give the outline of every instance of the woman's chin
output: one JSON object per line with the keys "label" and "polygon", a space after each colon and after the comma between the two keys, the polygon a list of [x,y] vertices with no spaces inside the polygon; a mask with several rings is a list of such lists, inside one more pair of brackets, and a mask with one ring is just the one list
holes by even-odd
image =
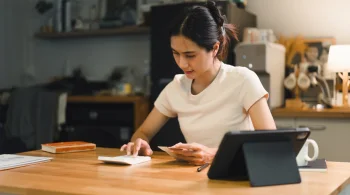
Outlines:
{"label": "woman's chin", "polygon": [[195,77],[195,76],[194,72],[190,72],[192,73],[185,73],[186,77],[190,79],[194,79]]}
{"label": "woman's chin", "polygon": [[195,76],[193,75],[187,75],[186,73],[186,77],[189,79],[195,79]]}

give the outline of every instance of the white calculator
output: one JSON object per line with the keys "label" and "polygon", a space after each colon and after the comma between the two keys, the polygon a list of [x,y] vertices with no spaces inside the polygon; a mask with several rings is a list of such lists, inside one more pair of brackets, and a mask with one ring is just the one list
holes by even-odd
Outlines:
{"label": "white calculator", "polygon": [[130,165],[142,163],[146,162],[151,160],[151,157],[147,156],[136,156],[128,155],[124,155],[122,156],[110,157],[104,156],[100,156],[99,155],[98,160],[108,163],[125,164]]}

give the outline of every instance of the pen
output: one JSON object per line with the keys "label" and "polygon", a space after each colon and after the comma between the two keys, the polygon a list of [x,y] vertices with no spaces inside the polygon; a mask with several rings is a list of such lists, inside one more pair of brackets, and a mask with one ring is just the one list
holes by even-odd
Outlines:
{"label": "pen", "polygon": [[210,163],[206,163],[204,164],[197,169],[197,172],[199,172],[206,168],[209,164]]}

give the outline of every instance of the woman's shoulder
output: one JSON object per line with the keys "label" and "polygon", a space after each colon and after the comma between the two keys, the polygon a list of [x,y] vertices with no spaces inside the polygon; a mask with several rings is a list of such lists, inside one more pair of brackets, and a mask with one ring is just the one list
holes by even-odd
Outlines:
{"label": "woman's shoulder", "polygon": [[245,79],[256,75],[256,73],[248,68],[246,67],[241,66],[237,65],[238,66],[234,66],[227,64],[223,64],[223,66],[222,68],[224,73],[228,79],[239,80]]}
{"label": "woman's shoulder", "polygon": [[179,86],[181,87],[186,86],[192,82],[192,80],[188,78],[187,78],[185,74],[176,74],[173,79],[172,82],[173,86],[179,87]]}
{"label": "woman's shoulder", "polygon": [[167,85],[166,88],[169,90],[175,91],[182,90],[190,83],[191,83],[191,80],[187,78],[184,74],[176,74],[170,81]]}
{"label": "woman's shoulder", "polygon": [[184,75],[186,74],[176,74],[173,79],[173,82],[180,83],[188,82],[189,79]]}

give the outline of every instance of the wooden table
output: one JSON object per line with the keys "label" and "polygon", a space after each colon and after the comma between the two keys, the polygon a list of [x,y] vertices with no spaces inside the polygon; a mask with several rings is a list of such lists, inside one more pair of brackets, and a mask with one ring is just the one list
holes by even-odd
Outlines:
{"label": "wooden table", "polygon": [[0,172],[0,192],[14,194],[33,194],[37,195],[48,194],[126,194],[137,194],[139,195],[148,194],[233,194],[237,195],[264,194],[268,195],[272,194],[297,195],[305,194],[309,195],[336,194],[340,192],[346,185],[350,183],[350,163],[328,162],[328,173],[316,172],[301,172],[302,183],[276,186],[261,187],[251,188],[248,182],[241,182],[208,180],[207,173],[208,168],[198,173],[195,166],[174,161],[173,158],[161,152],[156,152],[152,157],[152,161],[141,164],[131,166],[111,165],[101,163],[97,159],[98,155],[111,156],[121,155],[118,149],[111,149],[99,148],[95,151],[64,154],[51,154],[40,151],[34,151],[23,153],[27,155],[44,156],[49,156],[54,157],[54,161],[8,170]]}

